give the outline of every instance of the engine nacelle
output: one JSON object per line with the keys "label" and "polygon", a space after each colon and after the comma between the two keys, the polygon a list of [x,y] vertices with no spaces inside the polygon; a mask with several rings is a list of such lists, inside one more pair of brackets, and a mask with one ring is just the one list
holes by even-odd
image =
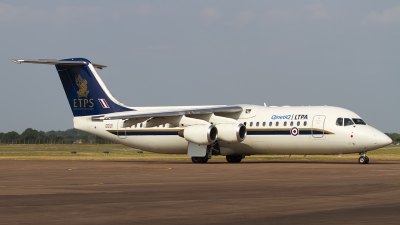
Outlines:
{"label": "engine nacelle", "polygon": [[236,143],[241,142],[245,139],[247,135],[247,131],[246,127],[242,124],[217,124],[216,126],[218,130],[218,139],[229,143]]}
{"label": "engine nacelle", "polygon": [[195,143],[199,145],[208,145],[213,143],[217,140],[218,132],[217,128],[213,125],[191,125],[193,126],[186,127],[183,131],[183,136],[187,141]]}

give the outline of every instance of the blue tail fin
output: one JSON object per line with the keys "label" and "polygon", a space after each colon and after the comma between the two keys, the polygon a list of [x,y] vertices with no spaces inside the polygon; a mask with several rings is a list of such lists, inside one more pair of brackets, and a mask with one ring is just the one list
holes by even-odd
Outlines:
{"label": "blue tail fin", "polygon": [[[82,58],[73,58],[69,59],[64,59],[57,61],[61,63],[54,63],[62,83],[74,117],[78,116],[99,115],[117,112],[134,110],[129,108],[116,100],[111,94],[95,70],[94,67],[89,60]],[[83,62],[79,65],[74,62]]]}

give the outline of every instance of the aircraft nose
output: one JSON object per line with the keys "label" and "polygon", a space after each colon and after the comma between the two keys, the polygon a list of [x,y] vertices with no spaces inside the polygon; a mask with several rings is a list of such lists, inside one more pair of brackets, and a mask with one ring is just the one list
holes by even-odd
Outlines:
{"label": "aircraft nose", "polygon": [[374,135],[376,136],[376,144],[382,147],[386,146],[392,143],[392,139],[385,134],[383,133],[378,134]]}

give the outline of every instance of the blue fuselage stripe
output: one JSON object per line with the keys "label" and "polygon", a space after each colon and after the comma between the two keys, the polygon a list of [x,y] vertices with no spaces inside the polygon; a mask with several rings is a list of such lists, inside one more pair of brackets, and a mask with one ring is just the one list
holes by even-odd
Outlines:
{"label": "blue fuselage stripe", "polygon": [[[248,130],[247,135],[292,135],[290,131],[274,131],[269,130],[267,131],[249,131]],[[313,135],[320,134],[328,134],[321,131],[315,130],[300,130],[297,135],[310,135],[315,134]]]}
{"label": "blue fuselage stripe", "polygon": [[[178,135],[178,131],[125,131],[127,132],[122,131],[116,132],[118,131],[113,131],[109,133],[111,133],[115,135],[138,136],[171,136]],[[261,130],[259,131],[249,131],[248,130],[247,135],[292,135],[290,131],[291,130]],[[314,135],[331,134],[328,132],[324,133],[323,131],[317,130],[313,130],[309,129],[311,130],[300,130],[297,135]]]}

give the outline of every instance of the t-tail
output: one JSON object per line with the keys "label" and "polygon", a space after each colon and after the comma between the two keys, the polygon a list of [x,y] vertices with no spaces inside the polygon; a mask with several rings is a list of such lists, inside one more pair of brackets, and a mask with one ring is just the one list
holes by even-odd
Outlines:
{"label": "t-tail", "polygon": [[69,58],[71,59],[53,60],[11,60],[16,63],[30,63],[55,65],[63,86],[74,117],[97,115],[103,115],[116,112],[129,111],[133,110],[133,109],[121,103],[113,97],[97,73],[95,68],[101,69],[107,66],[97,64],[93,64],[88,60],[84,58]]}

